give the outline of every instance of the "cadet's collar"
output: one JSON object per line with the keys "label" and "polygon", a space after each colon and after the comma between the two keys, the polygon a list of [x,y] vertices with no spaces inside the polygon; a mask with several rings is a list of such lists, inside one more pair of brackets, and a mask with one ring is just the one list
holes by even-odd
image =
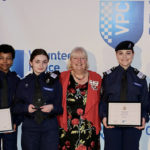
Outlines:
{"label": "cadet's collar", "polygon": [[9,76],[11,72],[10,71],[10,70],[6,73],[2,71],[0,71],[0,75],[3,77],[4,76]]}
{"label": "cadet's collar", "polygon": [[[120,65],[118,66],[121,71],[125,71],[125,69],[121,66]],[[129,66],[126,70],[127,72],[131,70],[131,66]]]}
{"label": "cadet's collar", "polygon": [[39,79],[43,79],[45,75],[45,72],[43,72],[38,75],[36,75],[33,71],[33,77],[38,77]]}

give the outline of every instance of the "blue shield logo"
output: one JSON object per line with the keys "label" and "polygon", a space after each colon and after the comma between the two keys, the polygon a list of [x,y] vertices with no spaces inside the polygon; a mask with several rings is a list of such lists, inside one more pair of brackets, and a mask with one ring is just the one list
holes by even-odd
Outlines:
{"label": "blue shield logo", "polygon": [[143,31],[143,25],[144,19],[143,21],[144,15],[144,1],[140,1],[132,0],[134,1],[128,0],[122,0],[118,1],[114,0],[101,0],[100,3],[100,17],[99,30],[102,37],[107,44],[114,48],[116,47],[116,45],[122,41],[129,40],[133,41],[135,43],[141,38]]}

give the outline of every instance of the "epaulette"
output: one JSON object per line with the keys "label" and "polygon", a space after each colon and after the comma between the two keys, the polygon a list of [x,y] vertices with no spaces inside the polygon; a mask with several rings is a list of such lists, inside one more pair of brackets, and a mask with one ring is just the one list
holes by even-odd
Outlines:
{"label": "epaulette", "polygon": [[21,79],[24,80],[25,83],[29,83],[32,79],[33,81],[32,74],[33,73],[30,73],[26,75]]}
{"label": "epaulette", "polygon": [[60,74],[60,72],[59,71],[55,71],[53,72],[48,72],[46,73],[45,82],[50,85],[54,83],[54,81],[58,79]]}
{"label": "epaulette", "polygon": [[134,70],[135,74],[136,72],[137,77],[141,79],[145,79],[146,77],[146,75],[145,75],[137,69],[135,67]]}
{"label": "epaulette", "polygon": [[112,68],[108,70],[105,72],[103,72],[103,76],[104,76],[108,75],[114,71],[116,67],[112,67]]}
{"label": "epaulette", "polygon": [[30,74],[25,75],[23,79],[30,79],[33,73],[28,73]]}

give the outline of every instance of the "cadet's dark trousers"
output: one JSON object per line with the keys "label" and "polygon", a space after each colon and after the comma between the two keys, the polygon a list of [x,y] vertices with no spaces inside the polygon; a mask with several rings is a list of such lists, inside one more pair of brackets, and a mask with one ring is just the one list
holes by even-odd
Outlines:
{"label": "cadet's dark trousers", "polygon": [[104,139],[105,141],[104,150],[139,150],[139,142],[141,135],[142,131],[135,128],[131,128],[127,127],[128,128],[122,127],[123,128],[119,127],[121,128],[117,127],[119,128],[108,129],[104,128]]}
{"label": "cadet's dark trousers", "polygon": [[[58,133],[58,124],[55,123],[48,120],[46,120],[42,123],[40,125],[35,123],[34,120],[25,120],[25,121],[22,126],[22,138],[21,140],[22,150],[58,150],[58,138],[59,140]],[[55,124],[55,127],[52,126]]]}
{"label": "cadet's dark trousers", "polygon": [[[3,142],[2,146],[3,145],[2,147],[4,148],[2,150],[17,150],[17,132],[12,132],[14,133],[10,133],[6,134],[2,133],[0,135],[0,144],[1,146],[1,138]],[[1,150],[1,147],[0,145],[0,149]]]}

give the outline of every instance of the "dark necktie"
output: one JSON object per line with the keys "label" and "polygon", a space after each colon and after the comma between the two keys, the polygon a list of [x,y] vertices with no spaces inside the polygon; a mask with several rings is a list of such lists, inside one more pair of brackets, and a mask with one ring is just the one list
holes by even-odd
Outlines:
{"label": "dark necktie", "polygon": [[121,101],[126,101],[127,99],[127,72],[125,69],[122,75],[121,85],[120,98]]}
{"label": "dark necktie", "polygon": [[37,111],[35,113],[35,120],[39,125],[44,119],[44,118],[43,114],[40,109],[40,107],[44,105],[44,103],[42,97],[42,93],[40,83],[38,77],[36,77],[35,80],[35,90],[34,94],[33,105],[36,107]]}
{"label": "dark necktie", "polygon": [[1,108],[5,108],[8,107],[8,86],[7,79],[6,75],[5,75],[2,81],[2,85],[1,94]]}

